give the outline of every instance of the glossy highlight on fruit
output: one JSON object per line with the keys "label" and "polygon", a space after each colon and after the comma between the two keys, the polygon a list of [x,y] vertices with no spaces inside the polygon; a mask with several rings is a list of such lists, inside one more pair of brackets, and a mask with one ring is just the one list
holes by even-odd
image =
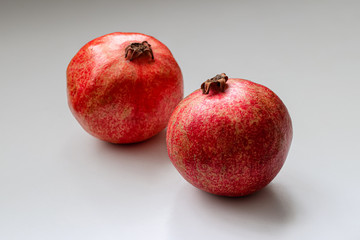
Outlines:
{"label": "glossy highlight on fruit", "polygon": [[73,57],[67,68],[67,90],[69,106],[73,114],[83,128],[92,135],[102,140],[114,143],[131,143],[143,141],[155,135],[165,128],[172,112],[183,97],[183,80],[181,71],[170,51],[163,43],[148,35],[137,33],[125,33],[117,32],[102,36],[91,41],[81,48],[77,54]]}
{"label": "glossy highlight on fruit", "polygon": [[181,101],[174,111],[169,121],[167,132],[167,142],[168,154],[173,164],[182,176],[189,182],[196,187],[210,193],[226,196],[244,196],[255,192],[261,189],[271,182],[281,169],[287,156],[292,140],[292,124],[287,108],[276,94],[266,87],[244,79],[229,78],[224,74],[220,74],[202,84],[202,90],[198,89]]}

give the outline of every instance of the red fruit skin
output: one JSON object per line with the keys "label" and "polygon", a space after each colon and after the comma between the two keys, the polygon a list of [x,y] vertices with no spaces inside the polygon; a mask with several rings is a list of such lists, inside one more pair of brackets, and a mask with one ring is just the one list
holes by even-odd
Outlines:
{"label": "red fruit skin", "polygon": [[[131,143],[143,141],[155,135],[165,128],[172,112],[183,97],[183,80],[180,68],[167,47],[156,39],[150,36],[138,33],[125,33],[117,32],[102,36],[91,41],[81,48],[68,65],[67,72],[67,84],[68,104],[73,114],[83,128],[92,135],[102,140],[114,143]],[[150,54],[145,53],[130,61],[125,59],[125,49],[130,43],[146,41],[151,45],[154,57],[152,61]]]}
{"label": "red fruit skin", "polygon": [[287,109],[278,96],[266,87],[244,79],[228,79],[225,92],[220,92],[218,87],[213,84],[209,94],[202,94],[202,90],[197,90],[181,101],[174,111],[169,121],[167,132],[167,147],[169,156],[174,166],[185,179],[196,187],[212,194],[227,196],[244,196],[255,192],[269,184],[278,173],[283,165],[288,153],[292,139],[292,123]]}

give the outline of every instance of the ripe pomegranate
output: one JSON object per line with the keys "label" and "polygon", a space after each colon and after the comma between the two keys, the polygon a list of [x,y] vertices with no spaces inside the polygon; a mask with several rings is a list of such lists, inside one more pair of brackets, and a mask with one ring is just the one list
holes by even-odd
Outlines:
{"label": "ripe pomegranate", "polygon": [[67,68],[67,83],[68,103],[73,114],[80,124],[87,132],[100,139],[114,143],[132,143],[145,140],[155,135],[165,128],[172,112],[183,97],[183,80],[181,71],[170,51],[165,45],[153,37],[138,33],[124,33],[118,32],[102,36],[91,41],[81,48],[77,54],[73,57]]}
{"label": "ripe pomegranate", "polygon": [[242,196],[250,194],[266,186],[277,175],[284,163],[292,140],[292,125],[290,116],[285,106],[278,96],[266,87],[244,79],[230,79],[224,74],[220,74],[215,77],[204,82],[201,87],[202,91],[198,89],[181,101],[174,111],[168,123],[167,136],[167,146],[169,156],[174,166],[185,179],[196,187],[210,193],[227,196]]}

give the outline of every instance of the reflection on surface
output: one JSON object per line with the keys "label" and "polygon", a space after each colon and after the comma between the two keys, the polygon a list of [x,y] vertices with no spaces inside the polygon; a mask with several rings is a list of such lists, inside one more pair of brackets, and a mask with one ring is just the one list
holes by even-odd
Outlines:
{"label": "reflection on surface", "polygon": [[[70,154],[71,158],[68,162],[68,166],[67,170],[74,183],[80,183],[84,186],[87,186],[89,192],[95,192],[95,189],[99,189],[104,197],[109,193],[113,199],[115,194],[120,202],[128,204],[143,204],[143,198],[152,201],[163,194],[165,199],[168,192],[179,179],[176,171],[168,158],[166,146],[166,130],[163,131],[146,141],[140,143],[123,145],[119,144],[113,144],[101,141],[94,138],[87,141],[89,142],[81,147],[73,147],[75,155]],[[78,187],[84,191],[85,187]]]}

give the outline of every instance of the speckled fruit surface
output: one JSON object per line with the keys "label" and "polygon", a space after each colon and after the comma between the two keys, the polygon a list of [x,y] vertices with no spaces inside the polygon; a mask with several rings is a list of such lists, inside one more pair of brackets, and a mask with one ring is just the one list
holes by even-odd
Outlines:
{"label": "speckled fruit surface", "polygon": [[[67,72],[67,83],[68,103],[73,114],[83,128],[92,135],[102,140],[114,143],[131,143],[145,140],[155,135],[165,128],[172,112],[183,97],[183,80],[181,71],[170,51],[163,43],[150,36],[138,33],[124,33],[118,32],[105,35],[91,41],[81,48],[68,65]],[[145,52],[131,60],[125,58],[126,48],[132,43],[142,43],[144,41],[151,45],[154,60],[149,52]]]}
{"label": "speckled fruit surface", "polygon": [[266,87],[244,79],[228,79],[223,93],[216,84],[211,85],[209,94],[203,94],[201,90],[197,90],[182,100],[173,113],[169,121],[167,132],[167,146],[169,156],[174,166],[185,179],[196,187],[210,193],[227,196],[242,196],[250,194],[264,187],[271,182],[281,169],[287,156],[292,140],[292,122],[286,107],[277,95]]}

